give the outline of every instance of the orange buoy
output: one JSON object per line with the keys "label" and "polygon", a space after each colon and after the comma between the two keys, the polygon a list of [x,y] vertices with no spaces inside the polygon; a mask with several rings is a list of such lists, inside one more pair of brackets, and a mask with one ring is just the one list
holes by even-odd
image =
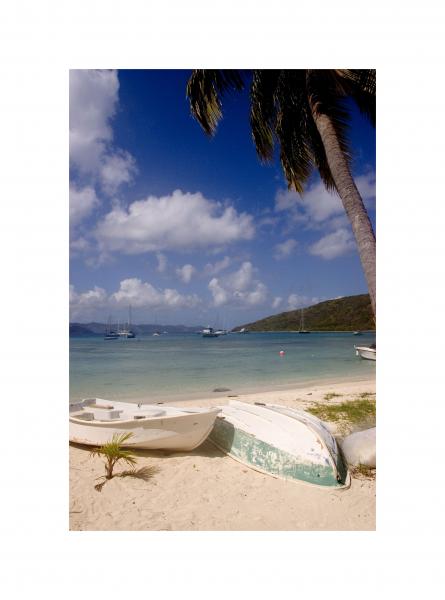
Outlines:
{"label": "orange buoy", "polygon": [[282,358],[285,354],[285,353],[282,349],[279,353],[279,354]]}

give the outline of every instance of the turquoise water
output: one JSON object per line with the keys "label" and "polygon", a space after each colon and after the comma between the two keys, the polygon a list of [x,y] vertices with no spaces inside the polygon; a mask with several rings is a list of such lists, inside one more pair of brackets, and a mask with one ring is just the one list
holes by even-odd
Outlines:
{"label": "turquoise water", "polygon": [[[361,379],[375,376],[375,362],[361,359],[355,356],[354,344],[365,345],[375,341],[374,333],[355,337],[350,333],[313,333],[306,335],[294,333],[250,333],[245,335],[231,334],[215,338],[204,338],[195,334],[167,334],[156,337],[147,335],[131,339],[107,341],[100,337],[70,338],[70,400],[86,397],[98,397],[128,400],[144,399],[148,401],[212,397],[214,389],[220,387],[229,388],[231,394],[303,385],[324,380],[345,379]],[[282,358],[278,353],[282,350],[286,353]]]}

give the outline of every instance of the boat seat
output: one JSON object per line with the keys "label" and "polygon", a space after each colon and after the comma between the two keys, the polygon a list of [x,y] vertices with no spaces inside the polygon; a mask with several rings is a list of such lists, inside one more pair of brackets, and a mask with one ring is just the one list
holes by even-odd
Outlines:
{"label": "boat seat", "polygon": [[119,420],[120,416],[123,411],[121,410],[114,410],[104,409],[103,407],[89,406],[89,410],[94,416],[98,420],[102,421]]}
{"label": "boat seat", "polygon": [[74,412],[70,413],[70,416],[76,418],[87,421],[91,421],[94,420],[94,414],[91,412],[78,411],[80,412]]}

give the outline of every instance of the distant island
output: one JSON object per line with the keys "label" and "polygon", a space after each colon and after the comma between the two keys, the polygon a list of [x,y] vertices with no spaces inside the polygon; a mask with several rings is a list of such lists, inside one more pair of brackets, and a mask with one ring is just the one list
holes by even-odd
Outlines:
{"label": "distant island", "polygon": [[[191,326],[179,325],[140,324],[140,325],[131,324],[131,328],[137,335],[152,334],[157,331],[171,333],[195,333],[203,329],[202,325]],[[80,337],[103,336],[109,326],[107,324],[98,322],[80,323],[74,322],[69,324],[69,333],[70,337]],[[111,329],[117,330],[117,324],[111,324]]]}
{"label": "distant island", "polygon": [[243,324],[233,329],[238,332],[242,327],[251,331],[299,331],[302,313],[304,310],[304,328],[309,331],[362,331],[375,330],[375,325],[369,295],[365,294],[325,301],[303,309],[294,310],[270,316],[254,322]]}

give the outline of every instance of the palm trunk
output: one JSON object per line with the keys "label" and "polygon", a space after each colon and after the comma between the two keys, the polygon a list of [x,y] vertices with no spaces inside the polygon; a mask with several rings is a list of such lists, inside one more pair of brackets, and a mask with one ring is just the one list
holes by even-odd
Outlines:
{"label": "palm trunk", "polygon": [[351,224],[358,248],[360,258],[367,282],[372,307],[375,320],[376,314],[376,245],[374,232],[362,199],[351,174],[348,163],[341,150],[334,127],[329,117],[324,114],[317,114],[316,110],[313,110],[313,118],[323,143],[329,167],[338,192]]}

